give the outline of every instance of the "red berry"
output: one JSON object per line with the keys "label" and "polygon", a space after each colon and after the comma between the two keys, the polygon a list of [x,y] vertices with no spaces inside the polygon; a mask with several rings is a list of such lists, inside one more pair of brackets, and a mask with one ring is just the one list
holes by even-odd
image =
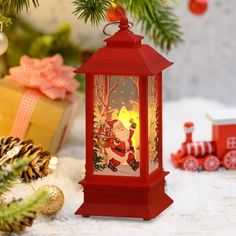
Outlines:
{"label": "red berry", "polygon": [[189,8],[192,13],[197,15],[201,15],[205,13],[208,7],[208,3],[207,0],[190,0],[189,4]]}
{"label": "red berry", "polygon": [[121,6],[115,6],[117,7],[113,7],[108,10],[107,14],[107,18],[110,22],[117,21],[118,21],[126,15],[125,12],[124,8]]}

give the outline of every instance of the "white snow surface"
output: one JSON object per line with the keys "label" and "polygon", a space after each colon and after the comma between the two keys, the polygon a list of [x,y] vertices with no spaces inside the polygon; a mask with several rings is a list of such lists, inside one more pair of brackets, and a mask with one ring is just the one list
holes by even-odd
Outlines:
{"label": "white snow surface", "polygon": [[[84,161],[85,150],[84,145],[84,117],[80,115],[75,121],[73,130],[67,143],[63,149],[59,153],[60,158],[58,167],[56,173],[34,183],[33,184],[35,188],[42,185],[49,184],[55,184],[63,190],[65,197],[65,203],[63,208],[56,216],[52,217],[39,216],[31,228],[29,228],[21,235],[30,236],[62,236],[72,235],[85,236],[95,235],[108,236],[121,236],[125,235],[129,236],[188,235],[225,235],[230,236],[236,235],[236,171],[228,171],[221,169],[217,172],[210,173],[208,172],[192,173],[179,170],[174,168],[170,161],[170,153],[176,151],[184,138],[183,126],[183,122],[190,120],[195,122],[196,130],[193,138],[200,140],[207,140],[211,139],[211,125],[209,120],[205,116],[206,111],[228,108],[217,102],[196,98],[192,99],[188,98],[175,102],[168,102],[164,104],[164,168],[171,172],[167,177],[167,191],[169,195],[175,202],[156,219],[147,222],[140,219],[135,219],[104,217],[97,217],[83,218],[79,216],[75,216],[74,213],[83,201],[83,191],[78,182],[81,178]],[[32,193],[32,189],[27,185],[18,185],[9,193],[7,197],[25,197]]]}

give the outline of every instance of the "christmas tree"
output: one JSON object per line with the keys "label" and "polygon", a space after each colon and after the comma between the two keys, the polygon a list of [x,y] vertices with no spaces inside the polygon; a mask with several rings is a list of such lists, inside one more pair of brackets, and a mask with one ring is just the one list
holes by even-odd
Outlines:
{"label": "christmas tree", "polygon": [[[98,143],[98,132],[97,128],[99,125],[97,121],[95,121],[94,124],[94,134],[95,134],[93,139],[94,149],[93,151],[94,159],[93,165],[94,171],[101,171],[105,169],[106,168],[106,164],[103,162],[105,161],[104,158],[101,153],[101,148]],[[96,115],[95,118],[96,120]]]}

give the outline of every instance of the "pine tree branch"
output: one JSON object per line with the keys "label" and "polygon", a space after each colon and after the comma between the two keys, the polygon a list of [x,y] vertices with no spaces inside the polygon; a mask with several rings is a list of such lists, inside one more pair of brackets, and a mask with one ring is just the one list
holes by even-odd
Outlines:
{"label": "pine tree branch", "polygon": [[12,24],[12,19],[9,17],[8,17],[1,15],[3,13],[0,13],[0,22],[2,22],[6,25],[8,26],[8,25]]}
{"label": "pine tree branch", "polygon": [[[176,16],[173,12],[173,8],[168,5],[168,1],[158,0],[74,0],[73,3],[75,7],[74,14],[78,16],[78,19],[82,19],[86,22],[90,21],[94,25],[98,25],[102,21],[106,19],[106,15],[109,8],[111,8],[113,3],[122,4],[134,17],[137,21],[141,23],[142,29],[146,35],[150,37],[156,45],[165,50],[170,50],[172,46],[176,45],[182,41],[182,34],[178,20]],[[0,20],[6,24],[10,24],[12,19],[8,16],[12,13],[19,14],[23,9],[28,10],[31,2],[35,8],[39,6],[38,0],[0,0]]]}
{"label": "pine tree branch", "polygon": [[90,21],[94,25],[98,25],[102,20],[106,19],[107,10],[112,7],[112,3],[116,2],[115,3],[123,5],[125,9],[131,12],[134,17],[136,21],[141,23],[142,29],[146,35],[150,37],[153,42],[161,48],[165,50],[170,50],[172,46],[176,45],[182,41],[182,34],[178,20],[177,16],[173,12],[173,8],[168,5],[168,3],[161,0],[108,0],[76,0],[73,2],[76,8],[74,12],[75,15],[78,15],[78,19],[84,19],[85,22]]}
{"label": "pine tree branch", "polygon": [[[8,204],[0,203],[0,231],[11,232],[19,232],[23,230],[27,226],[31,226],[35,217],[37,209],[46,201],[48,195],[47,191],[41,190],[43,191],[38,191],[33,195],[26,200],[14,200]],[[16,179],[21,175],[22,171],[26,170],[29,164],[32,159],[21,158],[23,159],[16,160],[12,165],[5,164],[0,171],[0,197],[11,187]]]}
{"label": "pine tree branch", "polygon": [[141,23],[142,29],[146,35],[148,35],[152,41],[162,49],[166,50],[170,50],[172,46],[176,45],[182,41],[182,34],[178,20],[177,16],[173,12],[173,8],[169,6],[167,2],[163,2],[163,0],[138,0],[134,1],[120,0],[120,3],[124,5],[133,15],[137,21]]}
{"label": "pine tree branch", "polygon": [[39,6],[39,4],[38,0],[0,0],[0,21],[7,25],[8,25],[12,23],[11,15],[14,14],[18,15],[18,14],[24,10],[28,11],[29,8],[31,4],[32,3],[35,8]]}
{"label": "pine tree branch", "polygon": [[110,0],[76,0],[72,2],[75,6],[75,10],[73,13],[76,15],[78,15],[78,19],[84,19],[84,20],[86,24],[89,19],[92,25],[97,25],[102,21],[106,19],[106,14],[107,10],[111,7],[111,2],[114,2]]}
{"label": "pine tree branch", "polygon": [[10,14],[8,13],[14,12],[18,14],[19,13],[24,10],[28,10],[31,4],[32,3],[34,7],[38,7],[39,5],[38,0],[13,0],[15,1],[9,0],[0,0],[0,9],[1,9],[3,13]]}
{"label": "pine tree branch", "polygon": [[0,197],[7,191],[8,191],[11,186],[13,185],[15,180],[18,179],[22,172],[26,170],[28,165],[30,161],[30,159],[26,160],[28,159],[23,158],[14,162],[13,165],[4,165],[0,171]]}
{"label": "pine tree branch", "polygon": [[0,230],[10,232],[14,231],[15,232],[19,232],[23,230],[25,226],[31,226],[32,222],[35,217],[36,212],[41,205],[47,200],[48,195],[47,191],[43,190],[42,191],[38,191],[33,195],[27,199],[18,201],[13,200],[10,204],[6,205],[0,205]]}

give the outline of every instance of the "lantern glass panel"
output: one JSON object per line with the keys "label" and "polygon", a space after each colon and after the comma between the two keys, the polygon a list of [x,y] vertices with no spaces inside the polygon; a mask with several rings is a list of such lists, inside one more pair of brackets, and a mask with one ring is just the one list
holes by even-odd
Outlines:
{"label": "lantern glass panel", "polygon": [[110,76],[100,75],[94,77],[94,175],[105,175],[128,176],[140,176],[139,149],[139,109],[138,86],[138,78],[133,76]]}
{"label": "lantern glass panel", "polygon": [[157,169],[158,167],[158,154],[159,156],[158,149],[158,89],[157,80],[155,76],[150,76],[148,79],[148,123],[149,131],[148,135],[149,139],[148,141],[149,149],[149,173],[151,173]]}

